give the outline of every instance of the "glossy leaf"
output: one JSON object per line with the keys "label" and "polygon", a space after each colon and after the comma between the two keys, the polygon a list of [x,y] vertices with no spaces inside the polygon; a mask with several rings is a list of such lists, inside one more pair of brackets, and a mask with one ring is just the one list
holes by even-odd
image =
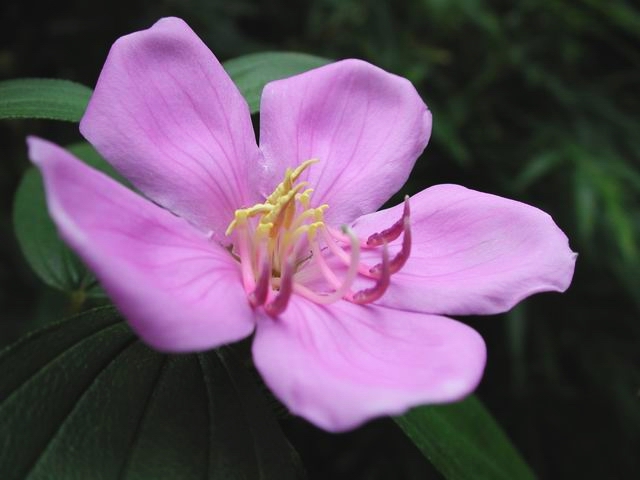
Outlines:
{"label": "glossy leaf", "polygon": [[232,59],[224,63],[224,67],[238,87],[249,105],[251,113],[259,112],[261,94],[265,85],[271,81],[288,77],[328,64],[331,60],[307,54],[288,52],[265,52],[261,53],[251,54]]}
{"label": "glossy leaf", "polygon": [[470,396],[463,401],[451,404],[416,408],[405,415],[395,418],[396,422],[420,450],[448,480],[525,480],[536,478],[527,465],[488,411],[476,397]]}
{"label": "glossy leaf", "polygon": [[25,78],[0,82],[0,119],[17,118],[32,118],[58,120],[78,122],[82,116],[92,92],[90,88],[80,84],[66,80],[35,78]]}
{"label": "glossy leaf", "polygon": [[[48,285],[54,288],[77,295],[98,296],[104,295],[92,275],[60,238],[53,222],[50,218],[47,209],[42,179],[38,170],[32,166],[25,174],[16,192],[13,213],[14,227],[19,244],[29,264],[40,278]],[[70,146],[69,150],[90,165],[123,182],[115,171],[88,143],[83,142]]]}
{"label": "glossy leaf", "polygon": [[3,480],[24,479],[183,479],[288,479],[299,478],[289,445],[249,375],[229,349],[194,355],[167,356],[154,351],[139,342],[114,309],[106,307],[91,311],[28,336],[0,354],[0,470]]}

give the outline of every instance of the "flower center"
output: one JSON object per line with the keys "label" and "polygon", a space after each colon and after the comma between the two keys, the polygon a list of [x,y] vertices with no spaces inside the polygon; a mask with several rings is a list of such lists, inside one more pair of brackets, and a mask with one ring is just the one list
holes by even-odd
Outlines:
{"label": "flower center", "polygon": [[[231,253],[240,262],[243,282],[250,302],[254,307],[263,306],[268,314],[275,316],[284,311],[293,293],[299,294],[316,303],[328,304],[342,299],[360,304],[370,303],[380,298],[388,288],[391,275],[401,269],[410,255],[411,243],[409,197],[405,197],[403,215],[394,225],[361,241],[347,225],[338,230],[326,224],[324,214],[329,205],[311,206],[312,189],[306,181],[297,182],[302,173],[319,160],[309,159],[294,169],[287,169],[283,180],[263,202],[248,208],[236,210],[233,221],[228,226],[226,236],[237,233]],[[381,249],[381,261],[372,267],[361,261],[361,250]],[[403,235],[400,251],[390,260],[387,244],[399,237]],[[352,288],[358,277],[370,278],[374,286],[353,292]]]}

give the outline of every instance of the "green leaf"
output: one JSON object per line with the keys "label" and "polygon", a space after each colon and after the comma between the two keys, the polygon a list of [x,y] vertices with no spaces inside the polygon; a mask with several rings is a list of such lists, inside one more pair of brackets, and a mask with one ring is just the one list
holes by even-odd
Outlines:
{"label": "green leaf", "polygon": [[54,79],[27,78],[10,80],[0,82],[0,119],[23,118],[32,118],[58,120],[78,122],[82,116],[92,93],[91,89],[85,86],[71,81]]}
{"label": "green leaf", "polygon": [[269,82],[294,75],[328,64],[331,60],[313,55],[290,52],[264,52],[262,53],[251,54],[232,59],[224,63],[224,68],[236,84],[245,98],[252,114],[259,111],[261,94],[264,87]]}
{"label": "green leaf", "polygon": [[422,407],[412,410],[404,416],[396,417],[395,421],[422,452],[448,480],[511,480],[515,479],[524,480],[536,478],[491,415],[477,398],[470,396],[463,401],[452,404]]}
{"label": "green leaf", "polygon": [[15,233],[26,260],[39,277],[48,285],[55,288],[69,293],[83,291],[92,286],[93,279],[77,258],[59,237],[55,226],[50,218],[47,209],[42,179],[38,170],[32,167],[24,175],[15,195],[13,215]]}
{"label": "green leaf", "polygon": [[163,355],[141,344],[112,307],[102,307],[32,334],[0,353],[0,469],[3,480],[24,479],[168,479],[299,479],[291,453],[291,448],[248,373],[228,348],[196,355]]}
{"label": "green leaf", "polygon": [[[32,166],[25,174],[16,192],[14,203],[13,218],[16,235],[21,248],[29,264],[40,278],[49,286],[69,293],[80,294],[92,297],[100,297],[105,295],[97,284],[94,277],[60,238],[56,228],[48,213],[42,179],[38,170]],[[70,151],[90,165],[104,172],[118,180],[124,182],[111,166],[85,141],[68,147]]]}

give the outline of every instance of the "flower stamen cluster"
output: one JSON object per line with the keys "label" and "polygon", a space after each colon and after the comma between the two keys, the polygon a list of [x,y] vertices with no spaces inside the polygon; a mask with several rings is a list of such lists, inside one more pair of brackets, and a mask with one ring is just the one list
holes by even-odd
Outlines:
{"label": "flower stamen cluster", "polygon": [[[370,303],[380,298],[388,288],[391,275],[399,271],[408,259],[411,248],[410,213],[409,200],[406,196],[402,218],[389,228],[372,235],[363,243],[346,224],[339,231],[326,224],[324,215],[329,205],[310,206],[313,190],[306,181],[297,182],[303,172],[319,160],[310,158],[294,169],[288,168],[282,181],[264,201],[248,208],[236,210],[232,221],[225,232],[228,237],[235,231],[235,240],[231,252],[240,263],[244,287],[252,307],[263,306],[268,314],[275,316],[285,311],[292,293],[296,293],[316,303],[327,304],[343,299],[358,304]],[[370,266],[361,261],[361,249],[382,249],[380,263]],[[310,271],[320,272],[329,289],[312,288],[307,281]],[[374,286],[353,292],[352,287],[358,275],[374,280]],[[401,250],[390,260],[387,244],[403,235]],[[347,267],[342,279],[337,275],[329,260],[332,255]]]}

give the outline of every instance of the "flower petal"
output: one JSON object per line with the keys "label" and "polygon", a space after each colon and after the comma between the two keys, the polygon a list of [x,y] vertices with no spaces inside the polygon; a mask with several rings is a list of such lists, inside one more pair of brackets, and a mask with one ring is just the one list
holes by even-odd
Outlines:
{"label": "flower petal", "polygon": [[274,319],[266,316],[258,320],[253,347],[254,362],[267,384],[281,401],[294,413],[329,431],[341,431],[353,428],[374,417],[400,414],[411,407],[426,403],[439,403],[459,400],[473,390],[481,378],[485,362],[485,345],[479,334],[466,325],[445,317],[400,311],[373,306],[361,306],[343,301],[324,307],[294,296],[284,314]]}
{"label": "flower petal", "polygon": [[172,351],[191,351],[211,348],[246,337],[254,330],[253,316],[242,287],[238,266],[229,254],[188,223],[144,199],[97,171],[90,168],[59,147],[43,140],[31,137],[28,141],[30,157],[43,173],[49,210],[62,236],[90,267],[112,299],[144,341],[161,350]]}
{"label": "flower petal", "polygon": [[221,238],[236,209],[257,201],[248,190],[248,177],[260,158],[246,102],[212,53],[183,21],[175,18],[164,18],[147,30],[121,37],[112,47],[80,126],[82,133],[104,157],[149,198],[207,231],[212,230]]}
{"label": "flower petal", "polygon": [[[413,243],[410,257],[404,267],[393,276],[390,287],[378,303],[391,307],[423,312],[455,315],[478,314],[492,314],[507,311],[524,298],[538,292],[567,290],[572,278],[576,256],[569,247],[567,238],[548,214],[534,207],[519,202],[453,185],[437,185],[423,191],[411,198],[411,219]],[[402,204],[392,208],[362,217],[352,226],[358,235],[364,238],[393,224],[402,214]],[[364,251],[363,258],[373,263],[380,261],[378,252]],[[392,243],[392,254],[399,249],[401,238]]]}
{"label": "flower petal", "polygon": [[431,114],[410,82],[360,60],[344,60],[287,79],[271,82],[264,88],[261,105],[260,145],[265,157],[264,177],[260,186],[262,194],[268,194],[283,177],[285,169],[312,158],[321,160],[302,175],[315,191],[313,198],[316,204],[329,203],[326,219],[333,224],[350,223],[359,216],[376,210],[404,184],[416,160],[427,144],[431,130]]}

